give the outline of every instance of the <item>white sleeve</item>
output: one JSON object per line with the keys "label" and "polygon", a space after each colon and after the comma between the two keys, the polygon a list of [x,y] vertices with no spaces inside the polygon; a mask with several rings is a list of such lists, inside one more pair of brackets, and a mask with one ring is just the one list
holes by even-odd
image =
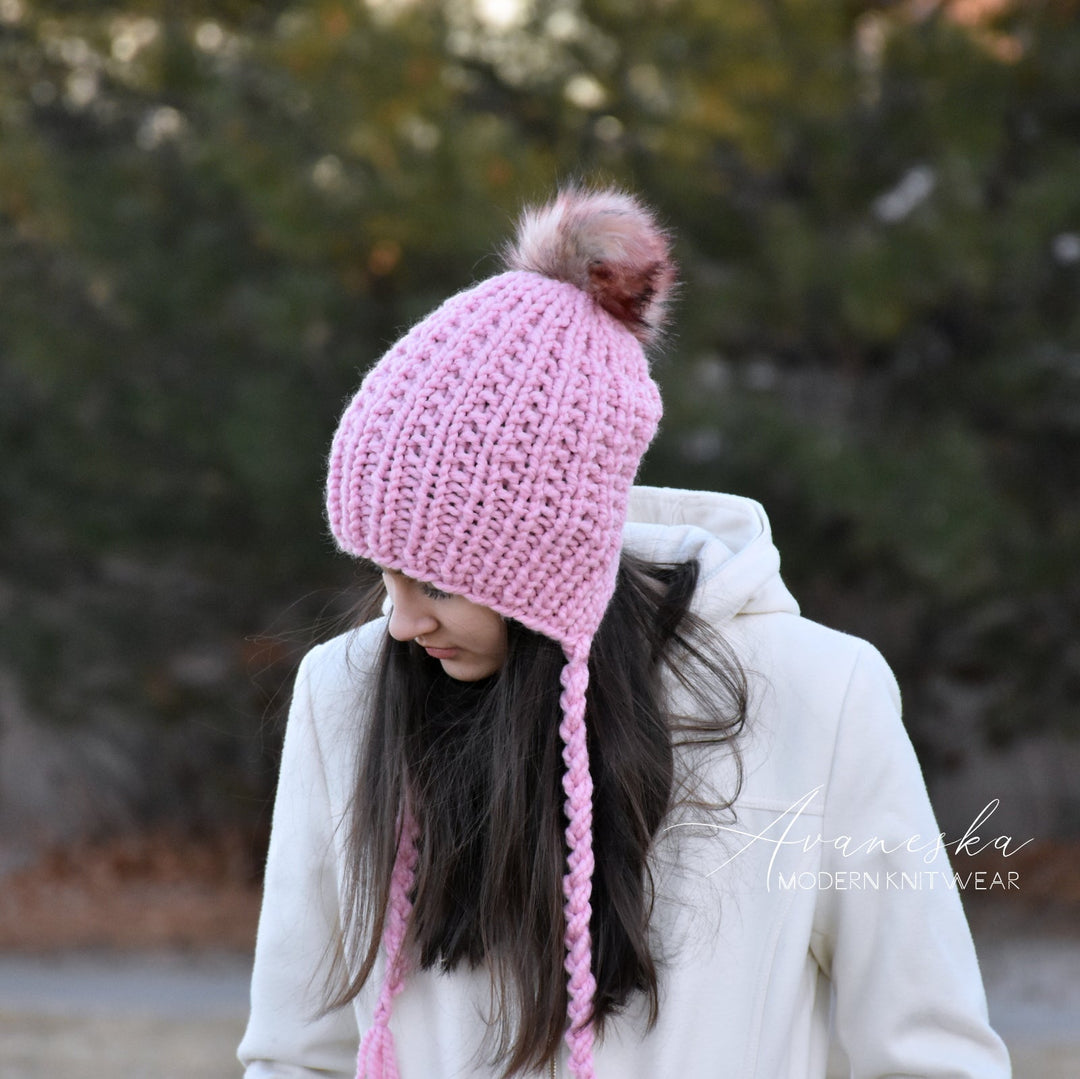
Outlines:
{"label": "white sleeve", "polygon": [[[823,869],[844,886],[824,887],[819,893],[812,950],[834,985],[834,1030],[855,1079],[894,1076],[1006,1079],[1010,1074],[1009,1053],[989,1024],[984,990],[970,933],[955,886],[947,855],[937,842],[939,831],[915,754],[900,719],[900,695],[891,671],[874,647],[863,644],[854,667],[842,711],[825,805]],[[858,874],[862,887],[850,888],[851,874]]]}
{"label": "white sleeve", "polygon": [[353,1008],[346,1007],[317,1018],[325,973],[340,933],[337,881],[334,873],[333,822],[322,751],[314,722],[312,674],[320,648],[305,656],[297,676],[285,737],[273,818],[252,978],[250,1019],[237,1055],[245,1067],[245,1079],[295,1079],[330,1076],[353,1079],[359,1037]]}

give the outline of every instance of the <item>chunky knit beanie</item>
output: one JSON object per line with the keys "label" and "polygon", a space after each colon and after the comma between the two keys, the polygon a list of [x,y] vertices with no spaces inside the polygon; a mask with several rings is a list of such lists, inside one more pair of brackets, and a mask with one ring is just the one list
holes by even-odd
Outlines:
{"label": "chunky knit beanie", "polygon": [[[590,1021],[595,987],[591,958],[592,792],[584,726],[590,645],[613,593],[630,486],[661,416],[661,402],[643,351],[656,332],[675,276],[666,236],[640,202],[620,192],[569,189],[545,207],[525,211],[505,260],[509,270],[452,297],[407,333],[370,371],[341,419],[331,450],[327,497],[330,526],[341,549],[489,608],[559,642],[565,655],[561,695],[567,858],[564,880],[569,1062],[572,1075],[591,1079],[593,1032]],[[361,1042],[358,1079],[393,1079],[397,1071],[388,1025],[391,1005],[408,970],[405,941],[416,862],[416,823],[405,805],[383,939],[387,971],[372,1026]]]}

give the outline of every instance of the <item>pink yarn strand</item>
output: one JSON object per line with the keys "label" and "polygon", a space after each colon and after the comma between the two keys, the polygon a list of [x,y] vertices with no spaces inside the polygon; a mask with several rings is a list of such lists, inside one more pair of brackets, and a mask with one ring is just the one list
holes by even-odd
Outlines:
{"label": "pink yarn strand", "polygon": [[413,886],[418,855],[417,846],[419,826],[407,806],[403,811],[397,852],[391,878],[391,884],[382,941],[386,962],[384,980],[374,1013],[372,1025],[361,1040],[358,1054],[357,1079],[399,1079],[394,1042],[389,1026],[394,998],[401,992],[409,965],[403,947],[412,906],[409,894]]}
{"label": "pink yarn strand", "polygon": [[594,1031],[590,1020],[596,987],[592,967],[590,923],[592,879],[594,864],[592,845],[592,782],[588,759],[585,724],[585,695],[588,684],[587,654],[572,656],[560,675],[563,691],[560,700],[564,717],[559,731],[563,741],[565,808],[567,818],[566,839],[568,847],[567,872],[564,877],[566,970],[568,978],[568,1027],[566,1038],[569,1054],[569,1070],[576,1079],[595,1079],[593,1060]]}

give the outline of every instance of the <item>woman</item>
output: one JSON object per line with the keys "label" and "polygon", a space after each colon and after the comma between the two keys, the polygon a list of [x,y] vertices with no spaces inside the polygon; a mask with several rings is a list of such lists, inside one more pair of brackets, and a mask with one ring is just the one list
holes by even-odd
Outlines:
{"label": "woman", "polygon": [[643,351],[655,336],[674,277],[667,238],[641,204],[621,193],[572,190],[524,217],[505,272],[453,297],[401,339],[367,376],[334,435],[327,489],[330,526],[341,548],[381,569],[389,612],[310,653],[299,673],[285,742],[253,977],[251,1019],[239,1052],[249,1076],[441,1077],[558,1074],[586,1077],[819,1077],[833,1066],[855,1075],[1008,1076],[1008,1056],[988,1022],[976,959],[916,761],[900,722],[896,682],[872,646],[804,620],[784,585],[763,510],[745,498],[631,486],[662,409]]}

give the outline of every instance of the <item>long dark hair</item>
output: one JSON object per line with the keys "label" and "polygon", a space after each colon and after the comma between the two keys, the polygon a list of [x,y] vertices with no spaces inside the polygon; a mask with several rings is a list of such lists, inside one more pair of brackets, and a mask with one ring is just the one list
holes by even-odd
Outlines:
{"label": "long dark hair", "polygon": [[[328,991],[328,1009],[349,1003],[369,979],[378,954],[398,838],[399,809],[407,788],[420,828],[415,896],[407,946],[423,968],[488,965],[491,977],[490,1049],[506,1075],[539,1067],[557,1050],[566,1022],[562,883],[565,861],[559,693],[563,654],[559,644],[510,621],[506,663],[492,677],[476,683],[454,682],[419,646],[386,636],[372,693],[369,686],[348,835],[342,955],[348,972]],[[736,789],[709,803],[715,810],[731,806],[742,776],[735,738],[747,716],[747,677],[728,645],[689,609],[699,575],[696,561],[662,566],[622,554],[616,590],[592,646],[586,722],[593,791],[594,864],[591,923],[597,1030],[638,991],[646,996],[650,1028],[659,1014],[658,969],[647,936],[654,895],[649,855],[652,842],[679,789],[674,748],[683,743],[726,743],[735,760]],[[674,717],[666,709],[672,678],[691,698],[693,715]],[[368,599],[381,607],[378,589]]]}

